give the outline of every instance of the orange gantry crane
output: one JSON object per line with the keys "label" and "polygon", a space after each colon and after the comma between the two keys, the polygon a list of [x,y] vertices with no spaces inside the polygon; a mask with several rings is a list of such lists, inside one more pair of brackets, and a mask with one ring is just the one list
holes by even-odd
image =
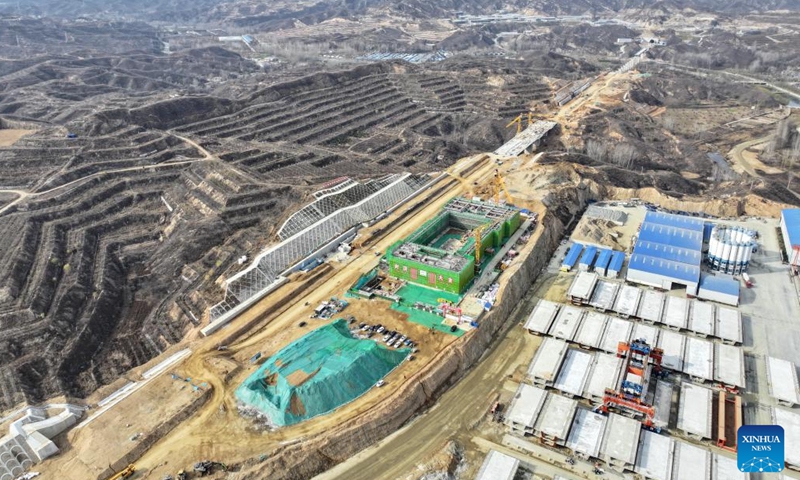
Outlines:
{"label": "orange gantry crane", "polygon": [[663,354],[662,349],[650,347],[644,339],[638,339],[630,342],[619,342],[617,356],[624,359],[621,375],[616,389],[606,389],[602,405],[595,410],[601,413],[606,413],[612,408],[629,411],[635,415],[644,417],[642,423],[647,427],[657,431],[661,429],[654,424],[656,409],[645,400],[651,376],[662,374],[661,365]]}

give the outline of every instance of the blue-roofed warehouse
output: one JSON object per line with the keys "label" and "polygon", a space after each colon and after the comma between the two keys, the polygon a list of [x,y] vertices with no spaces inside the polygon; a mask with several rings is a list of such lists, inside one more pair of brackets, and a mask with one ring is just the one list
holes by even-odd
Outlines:
{"label": "blue-roofed warehouse", "polygon": [[631,282],[643,284],[670,291],[674,284],[685,286],[688,295],[697,296],[700,280],[704,227],[704,222],[698,218],[649,211],[646,215],[639,232],[629,264],[626,279]]}
{"label": "blue-roofed warehouse", "polygon": [[612,278],[618,278],[623,268],[625,257],[625,253],[618,251],[614,251],[612,254],[611,259],[607,268],[606,276]]}
{"label": "blue-roofed warehouse", "polygon": [[800,259],[794,259],[793,248],[794,245],[800,245],[800,209],[783,209],[781,215],[780,227],[783,238],[785,251],[788,260],[795,268],[800,261]]}
{"label": "blue-roofed warehouse", "polygon": [[612,255],[612,250],[608,249],[601,249],[597,257],[595,264],[595,272],[602,276],[606,276],[606,270],[611,259]]}
{"label": "blue-roofed warehouse", "polygon": [[583,245],[578,243],[574,243],[569,249],[561,266],[561,271],[569,271],[573,268],[580,257],[581,253],[583,249]]}
{"label": "blue-roofed warehouse", "polygon": [[587,246],[579,262],[579,270],[583,271],[587,271],[591,269],[592,265],[594,264],[595,258],[597,254],[597,247],[593,246]]}
{"label": "blue-roofed warehouse", "polygon": [[705,274],[701,274],[700,279],[698,297],[734,306],[738,306],[740,289],[740,285],[738,281],[726,276],[714,276]]}

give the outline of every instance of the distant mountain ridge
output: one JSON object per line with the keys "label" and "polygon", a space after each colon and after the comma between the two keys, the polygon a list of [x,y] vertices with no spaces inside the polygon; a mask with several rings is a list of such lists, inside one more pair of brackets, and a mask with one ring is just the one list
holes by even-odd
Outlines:
{"label": "distant mountain ridge", "polygon": [[453,17],[459,12],[470,14],[489,14],[504,11],[521,11],[550,15],[607,15],[611,12],[633,13],[637,10],[666,13],[690,10],[700,13],[739,14],[779,10],[800,10],[800,0],[540,0],[499,2],[495,0],[443,0],[432,2],[425,0],[330,0],[302,2],[276,1],[258,4],[236,0],[197,0],[189,3],[179,0],[142,0],[135,2],[124,0],[85,0],[79,3],[56,0],[24,0],[17,3],[0,4],[0,15],[36,15],[71,18],[83,16],[156,22],[222,22],[240,26],[259,25],[276,28],[296,20],[311,25],[333,17],[352,18],[373,11],[379,10],[414,18],[442,18]]}

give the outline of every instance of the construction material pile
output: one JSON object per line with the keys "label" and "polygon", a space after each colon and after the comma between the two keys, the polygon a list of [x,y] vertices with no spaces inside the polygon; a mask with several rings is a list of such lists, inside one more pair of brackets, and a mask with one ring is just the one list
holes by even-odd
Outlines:
{"label": "construction material pile", "polygon": [[403,361],[410,349],[390,350],[372,340],[358,340],[351,335],[345,320],[340,319],[328,325],[318,328],[285,347],[269,359],[236,390],[236,397],[242,402],[266,414],[273,425],[280,426],[291,425],[328,412],[359,397]]}

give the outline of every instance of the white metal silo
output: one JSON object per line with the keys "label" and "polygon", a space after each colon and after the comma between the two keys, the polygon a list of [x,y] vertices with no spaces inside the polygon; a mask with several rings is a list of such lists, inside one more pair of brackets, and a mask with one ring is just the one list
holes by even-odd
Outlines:
{"label": "white metal silo", "polygon": [[732,244],[731,244],[730,240],[726,240],[723,244],[723,251],[721,255],[721,262],[725,264],[729,263],[731,259]]}

